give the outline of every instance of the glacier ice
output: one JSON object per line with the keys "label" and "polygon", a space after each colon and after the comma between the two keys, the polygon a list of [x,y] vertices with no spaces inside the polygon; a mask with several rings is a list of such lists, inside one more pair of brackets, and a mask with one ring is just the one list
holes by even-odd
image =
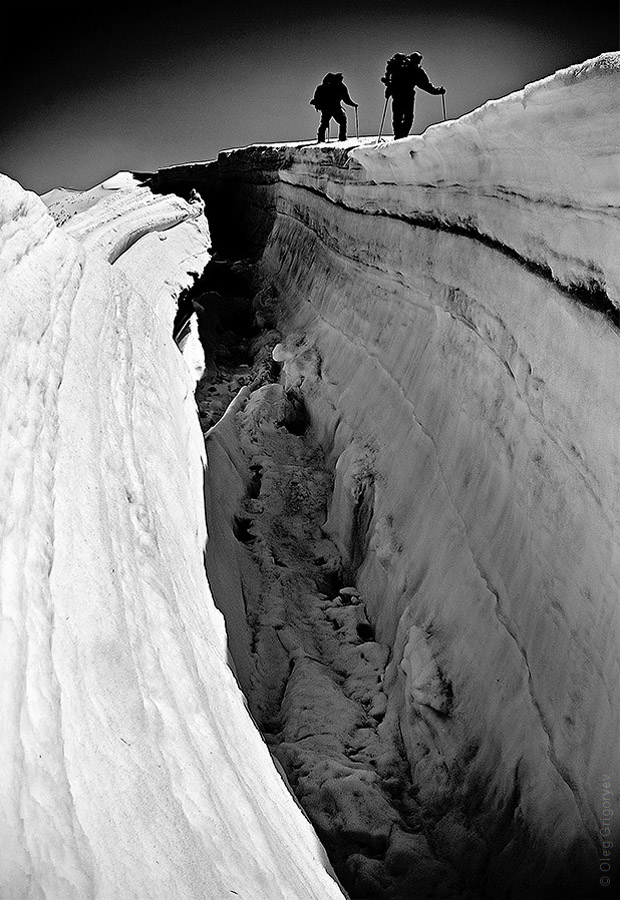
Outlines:
{"label": "glacier ice", "polygon": [[[606,54],[407,140],[340,147],[300,145],[260,146],[222,153],[207,177],[190,166],[153,177],[162,190],[180,178],[203,183],[206,209],[219,243],[231,251],[256,252],[284,335],[273,355],[283,366],[282,381],[299,389],[336,480],[324,530],[349,562],[378,643],[391,649],[382,678],[387,704],[379,733],[400,732],[426,833],[436,852],[495,896],[530,896],[544,884],[546,896],[581,897],[599,889],[603,775],[613,772],[616,810],[620,767],[618,744],[618,558],[615,535],[618,512],[618,356],[620,150],[617,138],[619,54]],[[393,828],[382,867],[371,850],[364,859],[350,846],[348,885],[388,884],[403,832]],[[291,775],[311,759],[298,736],[281,751]],[[358,768],[380,757],[374,731],[354,750]],[[324,802],[318,789],[306,806],[325,829]],[[298,791],[310,797],[308,774]]]}
{"label": "glacier ice", "polygon": [[326,898],[342,896],[314,833],[274,767],[267,748],[251,722],[228,663],[225,625],[211,598],[202,560],[206,538],[203,495],[205,453],[193,396],[195,376],[171,339],[177,294],[203,269],[209,254],[209,229],[196,207],[177,198],[156,198],[134,185],[120,188],[103,202],[70,216],[59,230],[41,200],[3,177],[1,183],[0,257],[3,311],[0,325],[2,497],[0,567],[2,699],[0,822],[0,893],[6,898],[196,898],[233,896]]}
{"label": "glacier ice", "polygon": [[[507,897],[596,895],[605,840],[620,844],[617,826],[604,824],[618,808],[618,585],[618,367],[620,149],[617,137],[620,54],[604,54],[406,140],[259,146],[221,153],[216,162],[163,168],[147,182],[124,172],[87,192],[51,191],[44,203],[6,178],[0,182],[0,274],[4,311],[0,326],[0,398],[2,759],[0,891],[13,898],[200,897],[342,897],[315,833],[277,772],[280,765],[353,895]],[[193,325],[182,355],[172,340],[177,298],[192,287],[212,256],[211,244],[228,257],[251,255],[264,290],[256,302],[259,318],[272,328],[278,383],[245,383],[221,420],[201,433],[193,390],[203,367]],[[250,716],[264,729],[274,761]]]}

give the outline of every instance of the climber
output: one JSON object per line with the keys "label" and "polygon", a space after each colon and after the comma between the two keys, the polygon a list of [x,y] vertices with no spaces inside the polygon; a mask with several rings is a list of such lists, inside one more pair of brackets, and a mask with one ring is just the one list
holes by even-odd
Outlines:
{"label": "climber", "polygon": [[327,73],[324,77],[321,84],[317,86],[313,98],[309,102],[322,114],[317,135],[318,143],[323,142],[332,117],[339,125],[339,140],[343,142],[346,138],[347,119],[345,112],[340,104],[342,102],[356,109],[359,105],[351,99],[347,88],[343,81],[343,73]]}
{"label": "climber", "polygon": [[430,94],[438,95],[445,94],[445,88],[432,85],[426,72],[420,65],[423,55],[417,52],[408,55],[401,53],[397,53],[387,62],[385,75],[381,79],[386,85],[385,91],[386,103],[388,98],[392,97],[392,118],[394,138],[402,138],[408,135],[413,123],[414,113],[415,87],[419,87]]}

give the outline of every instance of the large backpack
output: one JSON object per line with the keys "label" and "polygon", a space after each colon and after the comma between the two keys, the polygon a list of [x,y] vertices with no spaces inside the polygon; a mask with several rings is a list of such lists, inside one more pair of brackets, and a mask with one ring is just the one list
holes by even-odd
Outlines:
{"label": "large backpack", "polygon": [[327,104],[329,92],[329,87],[324,84],[319,84],[316,88],[312,99],[310,102],[317,110],[322,111]]}
{"label": "large backpack", "polygon": [[411,64],[407,55],[402,53],[396,53],[387,61],[386,66],[385,75],[381,80],[387,85],[393,88],[397,88],[401,85],[407,82],[409,73],[411,69]]}

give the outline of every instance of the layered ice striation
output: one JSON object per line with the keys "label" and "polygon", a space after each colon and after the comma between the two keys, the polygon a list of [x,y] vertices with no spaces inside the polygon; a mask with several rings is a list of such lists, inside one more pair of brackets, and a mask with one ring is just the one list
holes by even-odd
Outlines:
{"label": "layered ice striation", "polygon": [[[619,780],[618,654],[620,561],[617,546],[620,405],[615,380],[619,369],[620,235],[619,54],[604,54],[406,140],[330,146],[259,146],[223,153],[207,175],[190,166],[161,171],[154,180],[162,191],[185,181],[202,185],[214,235],[222,248],[257,255],[284,337],[274,357],[283,364],[282,384],[301,393],[335,481],[323,532],[336,546],[362,597],[376,641],[390,650],[381,685],[388,702],[380,729],[402,740],[412,790],[433,852],[461,872],[466,882],[496,897],[595,895],[610,849],[602,846],[603,797],[611,782],[616,811]],[[379,878],[377,856],[393,861],[403,830],[387,830],[387,848],[368,853],[367,872]],[[356,880],[361,861],[349,857],[353,890],[376,881]],[[346,818],[345,803],[333,802],[333,815]],[[325,824],[318,799],[315,820]]]}
{"label": "layered ice striation", "polygon": [[63,225],[60,230],[41,200],[3,176],[0,183],[0,272],[3,312],[0,323],[0,544],[1,682],[0,895],[11,900],[113,898],[321,898],[342,896],[312,828],[295,803],[250,718],[230,668],[224,621],[214,606],[202,561],[206,537],[203,495],[205,453],[193,398],[196,375],[171,338],[178,294],[190,286],[209,258],[210,240],[200,201],[156,197],[127,177],[82,199],[57,191],[47,202]]}

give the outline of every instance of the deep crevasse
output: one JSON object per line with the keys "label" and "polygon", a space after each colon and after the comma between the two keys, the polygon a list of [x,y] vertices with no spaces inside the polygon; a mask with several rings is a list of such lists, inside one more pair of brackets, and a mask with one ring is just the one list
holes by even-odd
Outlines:
{"label": "deep crevasse", "polygon": [[[429,841],[470,881],[493,896],[595,895],[599,882],[605,790],[618,810],[618,646],[617,333],[599,311],[618,306],[618,54],[573,68],[411,140],[380,145],[254,147],[221,155],[217,163],[164,169],[150,181],[156,190],[203,194],[214,235],[227,252],[261,249],[260,268],[279,312],[283,381],[302,395],[336,478],[326,529],[353,569],[377,643],[391,649],[383,680],[386,726],[400,732]],[[87,250],[57,230],[39,202],[3,179],[3,226],[2,445],[3,535],[1,565],[4,770],[2,888],[13,897],[201,897],[246,889],[254,897],[339,897],[311,830],[286,791],[249,720],[226,661],[226,636],[204,580],[203,449],[186,365],[170,340],[176,295],[206,263],[208,239],[198,203],[153,193],[122,183],[55,200],[55,214]],[[236,666],[252,675],[250,654]],[[244,601],[233,584],[228,605]]]}
{"label": "deep crevasse", "polygon": [[[596,893],[606,855],[604,813],[618,793],[618,489],[618,402],[615,387],[620,360],[617,332],[620,154],[613,112],[618,110],[618,53],[567,70],[408,141],[342,146],[261,146],[223,153],[207,175],[189,165],[160,171],[153,180],[161,190],[202,182],[214,235],[229,253],[257,251],[283,333],[284,382],[300,391],[335,470],[335,492],[325,529],[347,557],[357,555],[352,525],[361,513],[367,522],[356,578],[379,641],[392,649],[384,681],[389,687],[386,721],[398,721],[429,834],[453,863],[495,896],[570,895]],[[450,712],[435,707],[430,673],[438,672],[452,694]]]}

